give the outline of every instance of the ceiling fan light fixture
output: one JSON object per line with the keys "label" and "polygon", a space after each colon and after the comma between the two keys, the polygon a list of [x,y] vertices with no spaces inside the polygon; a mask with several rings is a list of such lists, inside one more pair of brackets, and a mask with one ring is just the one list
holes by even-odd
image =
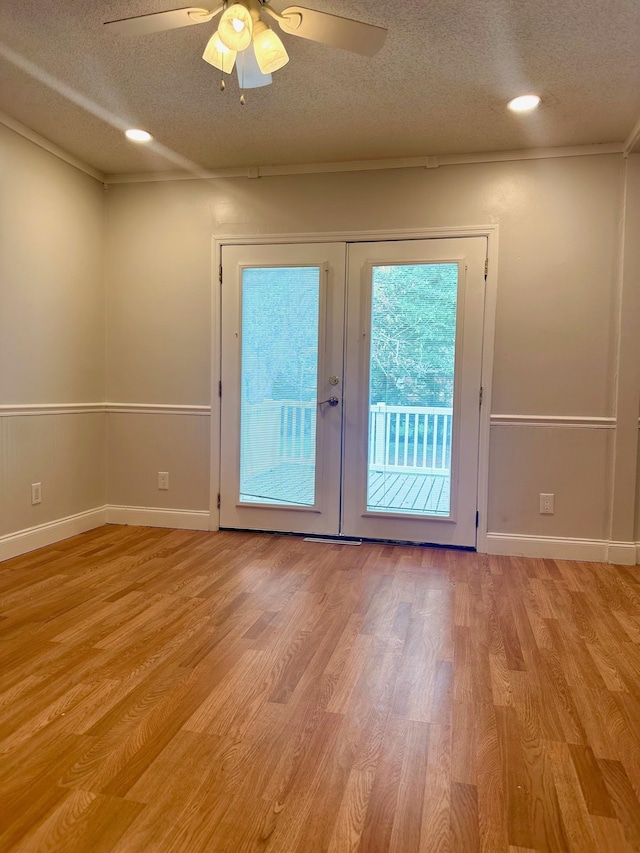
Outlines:
{"label": "ceiling fan light fixture", "polygon": [[111,31],[125,35],[135,35],[160,32],[206,22],[220,15],[218,31],[207,42],[202,59],[222,71],[221,90],[225,88],[225,74],[235,68],[241,89],[258,88],[272,83],[272,73],[288,63],[289,57],[282,41],[260,17],[264,14],[276,20],[285,34],[292,34],[304,39],[369,57],[374,56],[383,46],[387,33],[385,28],[324,12],[315,11],[306,7],[291,6],[278,13],[269,7],[270,0],[215,0],[219,5],[212,9],[198,8],[180,8],[134,16],[104,23]]}
{"label": "ceiling fan light fixture", "polygon": [[289,62],[289,57],[285,48],[280,38],[268,25],[261,21],[254,23],[253,34],[253,43],[256,59],[261,72],[264,74],[270,74],[280,69]]}
{"label": "ceiling fan light fixture", "polygon": [[207,63],[227,74],[232,72],[236,60],[237,52],[226,47],[222,41],[217,30],[209,41],[202,56]]}
{"label": "ceiling fan light fixture", "polygon": [[239,54],[236,69],[240,90],[262,87],[268,85],[272,82],[272,78],[271,74],[263,74],[258,65],[253,44],[252,43],[248,49]]}
{"label": "ceiling fan light fixture", "polygon": [[218,32],[221,42],[230,50],[238,52],[247,49],[252,42],[254,22],[247,7],[240,3],[235,3],[228,7],[221,17]]}

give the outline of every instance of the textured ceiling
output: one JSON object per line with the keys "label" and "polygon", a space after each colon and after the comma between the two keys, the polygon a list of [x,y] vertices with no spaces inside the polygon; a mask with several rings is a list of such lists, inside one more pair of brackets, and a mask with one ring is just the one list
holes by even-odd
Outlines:
{"label": "textured ceiling", "polygon": [[[292,62],[274,74],[273,86],[247,92],[247,105],[240,106],[235,74],[223,95],[219,91],[219,73],[199,58],[216,22],[128,39],[104,30],[102,22],[187,5],[169,0],[55,0],[2,0],[0,7],[0,110],[104,174],[144,173],[194,166],[205,169],[413,157],[626,141],[640,115],[640,0],[398,0],[311,0],[310,7],[388,27],[388,39],[380,54],[370,59],[283,34]],[[504,110],[504,102],[516,94],[535,90],[544,97],[543,107],[534,114],[517,117]],[[134,146],[122,138],[121,127],[143,127],[152,133],[161,147],[155,151]],[[285,0],[271,0],[277,11],[290,4]]]}

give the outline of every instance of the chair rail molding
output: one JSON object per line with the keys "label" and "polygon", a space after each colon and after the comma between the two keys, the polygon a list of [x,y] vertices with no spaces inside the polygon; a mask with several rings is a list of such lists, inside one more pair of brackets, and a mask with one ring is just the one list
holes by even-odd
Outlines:
{"label": "chair rail molding", "polygon": [[104,411],[108,413],[127,414],[152,414],[185,415],[208,416],[211,414],[211,405],[205,405],[160,404],[156,403],[120,403],[108,402],[104,404]]}
{"label": "chair rail molding", "polygon": [[16,417],[49,415],[72,414],[100,414],[105,412],[105,402],[97,402],[95,403],[52,403],[30,404],[8,404],[0,405],[0,417]]}
{"label": "chair rail molding", "polygon": [[597,429],[616,429],[616,419],[612,417],[586,416],[546,415],[522,414],[492,414],[490,416],[490,426],[497,426],[555,427]]}
{"label": "chair rail molding", "polygon": [[148,403],[95,402],[97,403],[72,403],[6,404],[0,405],[0,417],[17,417],[68,414],[102,414],[107,413],[188,415],[209,416],[211,412],[211,405],[200,405]]}

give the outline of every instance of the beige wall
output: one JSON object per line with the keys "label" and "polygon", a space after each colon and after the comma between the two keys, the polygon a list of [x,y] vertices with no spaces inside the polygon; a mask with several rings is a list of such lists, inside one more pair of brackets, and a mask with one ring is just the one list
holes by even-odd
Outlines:
{"label": "beige wall", "polygon": [[[103,413],[38,414],[38,406],[53,403],[67,405],[104,401],[104,284],[103,271],[104,211],[103,188],[98,182],[0,125],[0,407],[0,481],[0,536],[104,505],[105,495],[105,417]],[[32,508],[30,487],[33,482],[42,482],[42,504]],[[15,416],[15,406],[36,406],[36,414]]]}
{"label": "beige wall", "polygon": [[639,434],[637,452],[636,479],[636,492],[635,507],[636,511],[635,522],[635,541],[640,544],[640,429]]}
{"label": "beige wall", "polygon": [[[573,417],[610,417],[614,415],[617,326],[617,271],[624,160],[616,155],[587,157],[407,170],[235,180],[192,181],[111,186],[107,201],[108,303],[108,386],[110,399],[125,402],[207,404],[210,399],[210,295],[212,291],[211,236],[353,231],[499,224],[500,232],[498,288],[492,412],[504,415],[559,415]],[[608,537],[610,503],[611,431],[580,426],[577,430],[550,425],[533,427],[492,427],[490,478],[489,530],[505,533],[598,538]],[[556,493],[556,515],[541,519],[538,510],[539,491]],[[151,504],[158,497],[153,482],[142,496],[132,476],[129,488]],[[119,496],[127,495],[126,481],[119,479]],[[148,468],[161,470],[159,457]]]}
{"label": "beige wall", "polygon": [[640,477],[638,473],[638,451],[640,404],[640,153],[629,156],[626,161],[623,211],[624,215],[621,232],[622,253],[620,268],[618,338],[615,370],[616,382],[616,412],[617,424],[612,475],[614,484],[613,495],[612,539],[640,542]]}
{"label": "beige wall", "polygon": [[184,185],[159,183],[130,187],[112,186],[107,193],[107,398],[110,402],[182,404],[208,404],[210,395],[211,332],[211,219],[206,206],[209,200],[208,186],[195,182],[183,193]]}
{"label": "beige wall", "polygon": [[[105,413],[79,413],[75,414],[32,414],[24,416],[0,416],[0,537],[105,506]],[[34,481],[42,483],[42,503],[35,506],[31,506],[31,485]]]}
{"label": "beige wall", "polygon": [[110,398],[199,403],[209,401],[209,326],[212,236],[411,228],[499,223],[500,227],[500,263],[493,411],[505,413],[604,415],[612,412],[611,361],[613,357],[613,288],[616,272],[622,174],[622,158],[602,156],[422,169],[236,180],[194,181],[111,186],[108,195],[108,388]]}
{"label": "beige wall", "polygon": [[[620,468],[624,473],[619,476],[623,508],[620,512],[624,525],[628,524],[629,511],[633,509],[633,473],[636,469],[635,490],[635,541],[640,543],[640,443],[640,434],[637,430],[640,426],[640,153],[629,156],[627,163],[624,259],[622,271],[621,328],[620,366],[618,372],[622,379],[621,386],[622,403],[620,415],[625,418],[625,432],[620,451]],[[633,447],[637,458],[637,467],[632,464]]]}
{"label": "beige wall", "polygon": [[[162,509],[201,510],[209,508],[209,469],[210,417],[199,414],[186,414],[130,413],[115,412],[108,415],[108,499],[110,504],[118,506],[153,507]],[[170,489],[166,491],[157,489],[159,470],[170,474]]]}
{"label": "beige wall", "polygon": [[[588,539],[608,539],[609,500],[608,473],[611,456],[613,430],[586,427],[503,425],[496,425],[491,428],[489,513],[490,531],[503,534],[510,533]],[[555,494],[555,515],[543,515],[539,513],[539,493]]]}
{"label": "beige wall", "polygon": [[[0,536],[103,504],[208,511],[211,482],[209,454],[212,352],[213,237],[499,225],[499,256],[492,413],[503,417],[491,427],[489,486],[489,530],[498,533],[606,540],[613,529],[620,540],[640,539],[640,491],[637,462],[637,423],[629,452],[630,410],[637,420],[640,379],[632,367],[640,338],[637,299],[640,258],[631,234],[640,218],[640,171],[637,154],[629,158],[625,200],[625,160],[616,154],[418,169],[282,177],[112,185],[106,193],[97,182],[0,126],[0,406],[111,403],[118,411],[0,416]],[[554,491],[557,511],[547,518],[538,514],[538,492]],[[31,508],[29,486],[34,480],[43,482],[43,505]],[[170,492],[157,490],[157,471],[170,471]],[[626,222],[627,262],[620,266],[620,245]],[[548,415],[573,419],[569,427],[544,420]],[[608,429],[587,419],[611,418]],[[624,419],[625,431],[612,429],[616,417]],[[530,415],[525,426],[508,417]]]}
{"label": "beige wall", "polygon": [[103,277],[104,191],[100,183],[0,125],[0,403],[95,402],[104,399],[104,282]]}

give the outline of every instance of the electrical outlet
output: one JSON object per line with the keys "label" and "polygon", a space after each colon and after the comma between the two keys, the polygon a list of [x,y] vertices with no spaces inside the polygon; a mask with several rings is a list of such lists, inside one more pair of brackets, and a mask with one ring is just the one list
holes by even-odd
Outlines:
{"label": "electrical outlet", "polygon": [[158,490],[169,490],[169,472],[158,472]]}
{"label": "electrical outlet", "polygon": [[540,498],[540,506],[539,510],[540,514],[554,514],[554,494],[551,493],[549,494],[540,493],[539,500]]}
{"label": "electrical outlet", "polygon": [[37,505],[41,503],[42,497],[41,483],[32,483],[31,486],[31,505]]}

